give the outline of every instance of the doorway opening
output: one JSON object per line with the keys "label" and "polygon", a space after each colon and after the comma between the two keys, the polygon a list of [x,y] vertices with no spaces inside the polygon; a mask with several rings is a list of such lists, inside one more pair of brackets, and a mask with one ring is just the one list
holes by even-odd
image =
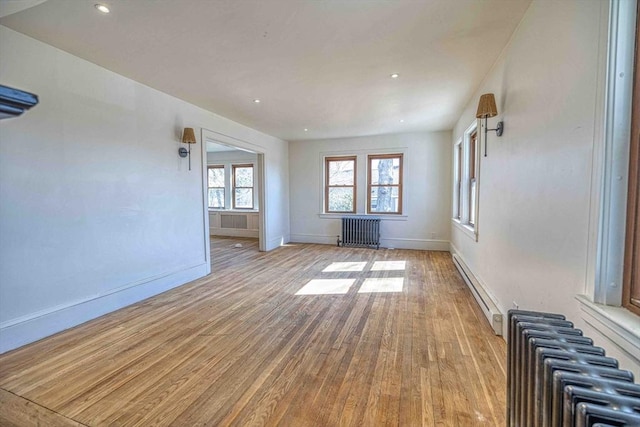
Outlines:
{"label": "doorway opening", "polygon": [[251,144],[225,135],[202,129],[203,155],[206,164],[204,180],[204,193],[205,224],[207,251],[210,255],[210,260],[223,251],[228,252],[241,251],[265,251],[265,247],[264,170],[264,153]]}

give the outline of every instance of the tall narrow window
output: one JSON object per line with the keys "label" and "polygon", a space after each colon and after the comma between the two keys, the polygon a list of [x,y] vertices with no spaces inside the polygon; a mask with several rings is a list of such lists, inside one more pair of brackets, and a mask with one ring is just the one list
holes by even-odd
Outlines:
{"label": "tall narrow window", "polygon": [[462,147],[463,147],[462,140],[455,145],[454,158],[454,168],[455,172],[454,183],[454,197],[453,218],[459,220],[461,219],[462,205],[462,162],[463,164]]}
{"label": "tall narrow window", "polygon": [[254,182],[253,173],[253,165],[250,164],[246,165],[232,165],[233,175],[233,209],[253,209],[254,206],[253,201]]}
{"label": "tall narrow window", "polygon": [[[626,234],[623,281],[623,290],[622,303],[624,307],[640,316],[640,187],[639,183],[640,177],[640,57],[640,26],[636,26],[636,47],[634,80],[632,96],[632,104],[630,152],[628,188]],[[636,15],[640,21],[640,4]]]}
{"label": "tall narrow window", "polygon": [[476,176],[477,144],[477,131],[475,131],[470,135],[469,142],[468,158],[469,182],[469,202],[468,206],[469,210],[468,215],[468,222],[471,226],[475,226],[476,202],[477,187]]}
{"label": "tall narrow window", "polygon": [[346,156],[342,157],[329,157],[325,158],[325,212],[330,213],[355,213],[356,187],[356,156]]}
{"label": "tall narrow window", "polygon": [[225,171],[223,166],[213,165],[215,166],[208,166],[208,208],[225,209]]}
{"label": "tall narrow window", "polygon": [[402,214],[402,166],[403,154],[392,154],[390,155],[368,155],[368,189],[367,212],[378,214]]}

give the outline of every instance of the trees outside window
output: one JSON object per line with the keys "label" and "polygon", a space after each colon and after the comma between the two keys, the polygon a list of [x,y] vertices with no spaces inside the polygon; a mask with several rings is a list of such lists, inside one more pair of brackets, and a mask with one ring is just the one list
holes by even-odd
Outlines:
{"label": "trees outside window", "polygon": [[342,156],[340,157],[329,157],[325,158],[325,213],[355,213],[356,187],[356,156]]}
{"label": "trees outside window", "polygon": [[368,155],[368,188],[367,213],[382,214],[402,214],[402,166],[403,154],[391,154],[389,155]]}
{"label": "trees outside window", "polygon": [[253,201],[254,180],[253,173],[253,165],[249,164],[244,165],[233,165],[232,169],[233,173],[233,209],[253,209],[254,206]]}
{"label": "trees outside window", "polygon": [[225,173],[224,166],[218,165],[208,166],[208,208],[223,209],[225,208]]}

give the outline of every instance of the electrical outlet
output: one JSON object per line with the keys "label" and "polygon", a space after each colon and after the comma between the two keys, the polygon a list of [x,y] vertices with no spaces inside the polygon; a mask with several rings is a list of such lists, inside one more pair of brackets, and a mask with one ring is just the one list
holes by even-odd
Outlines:
{"label": "electrical outlet", "polygon": [[519,310],[519,306],[517,302],[515,301],[511,302],[513,303],[513,308],[517,310],[518,308]]}

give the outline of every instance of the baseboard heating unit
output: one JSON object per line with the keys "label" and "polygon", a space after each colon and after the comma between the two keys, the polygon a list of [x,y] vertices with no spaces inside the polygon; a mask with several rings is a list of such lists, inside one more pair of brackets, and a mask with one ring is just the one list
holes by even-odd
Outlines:
{"label": "baseboard heating unit", "polygon": [[597,426],[640,427],[640,384],[635,383],[632,372],[619,369],[617,360],[606,356],[604,349],[593,345],[593,340],[587,337],[561,314],[516,310],[508,310],[507,380],[507,427],[585,427]]}
{"label": "baseboard heating unit", "polygon": [[503,321],[503,316],[496,305],[470,270],[457,254],[453,254],[452,257],[455,265],[465,282],[471,291],[478,304],[485,315],[496,335],[502,335]]}
{"label": "baseboard heating unit", "polygon": [[344,246],[375,247],[379,250],[380,244],[380,218],[365,216],[350,216],[342,218],[342,240],[338,239],[338,246]]}

